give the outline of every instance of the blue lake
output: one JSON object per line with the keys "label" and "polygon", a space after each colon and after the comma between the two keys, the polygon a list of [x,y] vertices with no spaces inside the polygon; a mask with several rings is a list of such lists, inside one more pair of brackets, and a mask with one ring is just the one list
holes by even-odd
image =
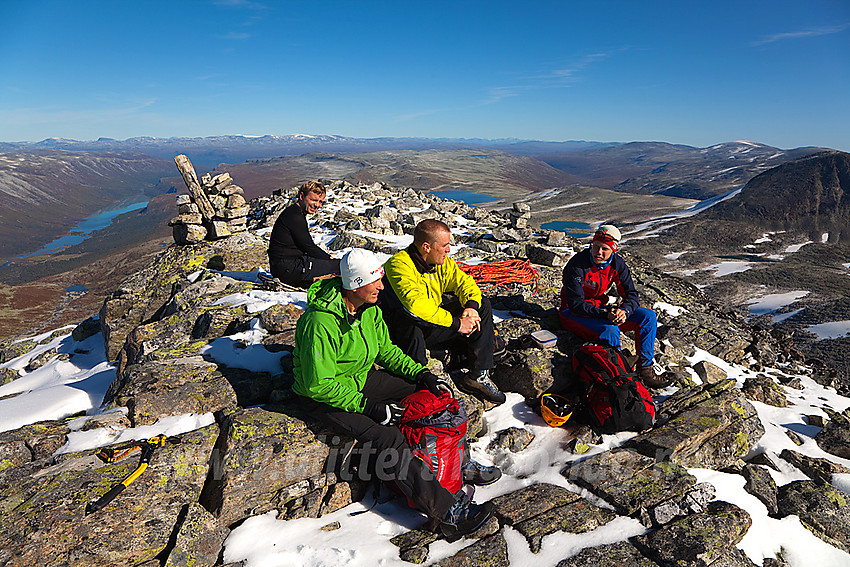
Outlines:
{"label": "blue lake", "polygon": [[578,238],[590,236],[594,230],[592,226],[586,223],[574,221],[551,221],[541,225],[541,228],[546,229],[562,231],[568,235]]}
{"label": "blue lake", "polygon": [[102,210],[88,217],[83,220],[67,234],[49,243],[39,250],[35,252],[17,257],[24,258],[42,254],[47,254],[60,251],[66,247],[75,245],[81,243],[94,232],[108,227],[112,222],[114,218],[122,214],[145,208],[149,201],[144,201],[122,206],[121,208]]}
{"label": "blue lake", "polygon": [[428,194],[432,194],[443,199],[449,199],[459,201],[469,205],[473,205],[498,200],[498,198],[487,194],[477,193],[471,190],[441,190],[437,191],[425,190],[421,190]]}

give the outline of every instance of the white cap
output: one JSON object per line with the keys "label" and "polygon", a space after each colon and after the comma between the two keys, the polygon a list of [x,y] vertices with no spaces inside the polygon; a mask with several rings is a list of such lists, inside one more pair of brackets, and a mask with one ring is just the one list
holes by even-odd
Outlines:
{"label": "white cap", "polygon": [[383,277],[384,273],[383,265],[375,254],[367,250],[363,249],[355,248],[344,255],[340,264],[340,269],[342,280],[342,287],[347,290],[353,290],[371,283]]}
{"label": "white cap", "polygon": [[615,241],[619,243],[621,239],[621,233],[619,229],[613,225],[607,224],[600,226],[597,230],[597,234],[601,233],[611,238]]}

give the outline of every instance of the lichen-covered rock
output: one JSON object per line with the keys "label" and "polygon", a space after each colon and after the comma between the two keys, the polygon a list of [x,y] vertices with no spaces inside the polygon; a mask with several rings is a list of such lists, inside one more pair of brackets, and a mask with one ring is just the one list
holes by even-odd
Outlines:
{"label": "lichen-covered rock", "polygon": [[206,345],[208,341],[191,341],[191,333],[196,317],[187,317],[175,314],[168,318],[137,326],[129,332],[119,356],[117,371],[119,375],[124,373],[128,366],[153,361],[163,361],[184,356],[197,355],[200,348]]}
{"label": "lichen-covered rock", "polygon": [[8,368],[0,368],[0,386],[4,385],[13,381],[21,377],[18,371]]}
{"label": "lichen-covered rock", "polygon": [[213,303],[218,299],[235,293],[252,291],[253,287],[252,283],[224,276],[212,271],[204,270],[200,276],[192,282],[183,281],[176,285],[168,302],[163,307],[159,318],[166,318],[176,313],[189,310],[194,307],[207,307],[214,308]]}
{"label": "lichen-covered rock", "polygon": [[509,567],[507,543],[500,532],[491,536],[479,540],[452,556],[441,561],[437,565],[441,567],[463,567],[472,565],[485,567]]}
{"label": "lichen-covered rock", "polygon": [[780,454],[781,458],[796,467],[813,480],[823,485],[832,483],[832,475],[837,474],[850,474],[850,469],[839,464],[830,461],[826,459],[813,457],[797,452],[784,449]]}
{"label": "lichen-covered rock", "polygon": [[612,450],[594,455],[583,461],[569,466],[561,473],[569,480],[582,487],[611,504],[618,513],[624,515],[637,515],[669,500],[684,498],[694,485],[697,480],[682,467],[672,462],[657,462],[654,458],[648,457],[630,449],[617,448]]}
{"label": "lichen-covered rock", "polygon": [[[519,340],[542,328],[539,322],[534,320],[521,317],[513,317],[496,323],[496,328],[501,338],[510,346],[519,347]],[[537,315],[543,312],[542,307],[529,305],[520,298],[511,298],[500,298],[494,305],[495,309],[518,310],[528,309],[532,310],[537,307]]]}
{"label": "lichen-covered rock", "polygon": [[677,392],[662,404],[659,414],[659,424],[655,428],[630,440],[627,445],[646,455],[669,459],[681,465],[711,468],[721,468],[731,465],[747,454],[764,433],[764,429],[753,406],[735,388],[733,379],[718,383],[700,386]]}
{"label": "lichen-covered rock", "polygon": [[778,504],[780,518],[790,515],[797,515],[804,526],[821,539],[838,548],[850,553],[850,504],[848,495],[830,485],[818,486],[814,481],[795,481],[779,487]]}
{"label": "lichen-covered rock", "polygon": [[0,472],[13,468],[18,467],[33,460],[31,451],[23,439],[11,439],[6,432],[0,434]]}
{"label": "lichen-covered rock", "polygon": [[512,427],[498,432],[495,438],[491,443],[489,449],[500,448],[507,451],[515,452],[519,452],[525,449],[531,442],[534,438],[534,435],[526,429],[517,427]]}
{"label": "lichen-covered rock", "polygon": [[162,316],[167,304],[182,290],[193,285],[187,277],[195,272],[205,269],[216,270],[249,271],[267,264],[267,244],[261,237],[245,232],[223,240],[212,242],[206,241],[187,246],[172,245],[158,255],[145,267],[127,277],[116,290],[105,299],[99,315],[108,360],[116,360],[128,334],[142,322],[155,320]]}
{"label": "lichen-covered rock", "polygon": [[748,399],[754,400],[777,407],[787,407],[787,399],[784,393],[771,378],[764,374],[759,374],[754,377],[750,377],[746,379],[742,389]]}
{"label": "lichen-covered rock", "polygon": [[531,348],[526,350],[510,352],[493,370],[492,379],[501,390],[520,393],[528,402],[532,403],[544,393],[557,385],[565,385],[571,375],[568,370],[565,357],[552,349]]}
{"label": "lichen-covered rock", "polygon": [[28,353],[36,347],[37,343],[31,339],[24,339],[12,338],[0,342],[0,364],[8,362],[23,355]]}
{"label": "lichen-covered rock", "polygon": [[657,567],[658,564],[642,555],[638,549],[627,541],[617,543],[586,548],[575,555],[559,562],[556,567]]}
{"label": "lichen-covered rock", "polygon": [[0,559],[8,564],[80,567],[95,565],[136,565],[152,559],[166,549],[185,504],[197,501],[207,475],[207,466],[218,431],[217,426],[212,425],[178,437],[180,441],[157,448],[147,469],[109,504],[97,512],[86,514],[86,504],[97,499],[138,467],[138,455],[110,464],[104,464],[95,455],[95,450],[68,455],[55,465],[41,469],[37,475],[31,475],[3,485],[0,496]]}
{"label": "lichen-covered rock", "polygon": [[291,304],[275,305],[264,310],[260,315],[260,324],[270,333],[277,333],[294,332],[295,327],[300,317],[303,313],[303,309]]}
{"label": "lichen-covered rock", "polygon": [[212,478],[202,503],[209,509],[213,510],[224,524],[229,525],[250,515],[265,513],[277,507],[286,487],[322,474],[330,450],[327,444],[313,433],[303,421],[282,413],[256,407],[237,410],[226,418],[220,442],[217,446],[217,459],[214,465]]}
{"label": "lichen-covered rock", "polygon": [[161,417],[193,413],[215,412],[227,408],[235,408],[237,404],[236,394],[228,381],[217,369],[216,365],[205,361],[200,357],[188,357],[164,361],[153,361],[130,366],[112,383],[103,401],[113,407],[120,406],[129,408],[128,418],[134,426],[154,424]]}
{"label": "lichen-covered rock", "polygon": [[705,511],[708,503],[716,497],[716,490],[712,484],[704,482],[695,485],[684,494],[682,498],[671,499],[647,510],[641,519],[644,525],[658,526],[666,524],[678,517]]}
{"label": "lichen-covered rock", "polygon": [[204,339],[210,341],[220,337],[226,336],[249,330],[252,317],[244,306],[233,307],[229,306],[221,306],[202,310],[195,320],[191,330],[190,337],[194,340]]}
{"label": "lichen-covered rock", "polygon": [[483,433],[483,418],[485,410],[484,402],[471,395],[465,393],[455,389],[453,396],[461,402],[467,414],[467,438],[472,439]]}
{"label": "lichen-covered rock", "polygon": [[573,533],[584,533],[595,529],[609,522],[617,516],[614,512],[608,509],[598,507],[583,499],[579,499],[563,506],[551,509],[534,517],[514,524],[514,528],[526,538],[533,553],[538,553],[541,549],[543,537],[559,531]]}
{"label": "lichen-covered rock", "polygon": [[53,358],[58,356],[58,352],[56,348],[52,348],[46,350],[31,358],[25,368],[26,371],[30,372],[42,367]]}
{"label": "lichen-covered rock", "polygon": [[400,548],[400,556],[404,561],[415,562],[406,557],[420,558],[420,562],[424,561],[428,553],[428,546],[441,537],[433,530],[422,528],[409,531],[389,539],[391,543]]}
{"label": "lichen-covered rock", "polygon": [[[663,565],[675,565],[683,567],[707,567],[718,564],[724,556],[731,554],[737,561],[741,556],[736,547],[748,530],[752,522],[747,512],[729,503],[719,501],[711,504],[706,512],[691,515],[677,520],[651,533],[633,538],[634,542],[644,553]],[[729,566],[741,563],[724,563]]]}
{"label": "lichen-covered rock", "polygon": [[850,409],[849,409],[840,414],[834,413],[830,414],[831,419],[827,422],[822,431],[819,432],[815,438],[818,445],[824,450],[842,458],[850,459]]}
{"label": "lichen-covered rock", "polygon": [[33,423],[11,431],[0,432],[0,472],[32,462],[45,463],[53,453],[65,444],[67,435],[70,431],[64,420]]}
{"label": "lichen-covered rock", "polygon": [[532,263],[537,264],[555,267],[560,267],[566,265],[572,255],[571,252],[567,252],[563,250],[555,249],[534,244],[530,244],[526,246],[526,256]]}
{"label": "lichen-covered rock", "polygon": [[174,546],[169,552],[164,567],[211,567],[216,564],[223,543],[229,532],[214,516],[197,503],[186,504],[181,516]]}
{"label": "lichen-covered rock", "polygon": [[100,332],[100,322],[98,318],[93,316],[86,319],[75,327],[72,332],[71,335],[74,341],[81,342],[90,337]]}
{"label": "lichen-covered rock", "polygon": [[752,464],[748,464],[743,469],[741,473],[746,480],[744,488],[749,493],[753,495],[757,498],[766,506],[769,515],[776,516],[778,512],[777,498],[778,490],[777,486],[771,475],[764,467]]}
{"label": "lichen-covered rock", "polygon": [[[266,404],[271,402],[273,393],[277,391],[281,399],[294,396],[290,389],[294,381],[291,370],[287,373],[273,375],[263,372],[256,372],[244,369],[221,366],[217,369],[226,379],[235,392],[237,402],[240,407],[247,407]],[[283,359],[291,361],[290,356]]]}
{"label": "lichen-covered rock", "polygon": [[708,361],[699,361],[692,366],[693,369],[702,382],[708,384],[718,383],[727,379],[727,374],[723,369]]}
{"label": "lichen-covered rock", "polygon": [[496,514],[502,522],[512,525],[544,513],[554,508],[566,505],[581,499],[581,495],[558,486],[545,483],[531,485],[511,493],[493,499]]}
{"label": "lichen-covered rock", "polygon": [[133,426],[127,416],[127,412],[126,408],[121,408],[115,411],[109,411],[87,418],[80,429],[82,431],[88,431],[96,429],[106,428],[112,431],[117,431]]}

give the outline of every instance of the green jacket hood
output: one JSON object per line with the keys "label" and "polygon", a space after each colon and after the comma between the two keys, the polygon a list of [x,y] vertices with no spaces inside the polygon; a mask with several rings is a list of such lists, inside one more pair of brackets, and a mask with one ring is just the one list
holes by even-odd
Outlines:
{"label": "green jacket hood", "polygon": [[315,281],[308,289],[307,296],[307,302],[308,306],[321,311],[332,313],[341,317],[345,317],[346,309],[342,295],[341,277]]}

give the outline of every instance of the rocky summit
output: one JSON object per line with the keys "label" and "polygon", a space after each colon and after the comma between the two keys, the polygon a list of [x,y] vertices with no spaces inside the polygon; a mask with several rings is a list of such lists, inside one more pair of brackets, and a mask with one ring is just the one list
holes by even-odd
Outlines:
{"label": "rocky summit", "polygon": [[[449,554],[433,558],[438,535],[426,524],[386,538],[397,548],[399,561],[447,565],[510,565],[511,540],[524,540],[531,555],[541,554],[552,534],[630,531],[579,549],[563,549],[558,566],[753,566],[753,560],[738,547],[756,520],[747,511],[718,497],[717,486],[700,478],[713,474],[735,479],[777,519],[795,515],[812,535],[839,550],[850,551],[850,503],[834,479],[846,474],[848,414],[813,406],[808,424],[765,421],[816,380],[784,338],[750,326],[742,316],[711,302],[696,286],[658,271],[623,247],[645,306],[655,308],[660,319],[656,348],[660,362],[676,376],[675,386],[654,393],[659,407],[656,427],[638,434],[599,435],[574,419],[561,429],[546,428],[534,411],[543,393],[575,389],[571,357],[580,340],[558,327],[557,310],[563,265],[584,244],[559,232],[528,229],[528,208],[518,205],[507,215],[378,183],[363,186],[328,180],[327,204],[312,219],[315,236],[332,251],[360,246],[387,255],[397,251],[420,220],[439,217],[454,229],[454,258],[475,263],[527,258],[537,275],[530,283],[480,284],[500,317],[497,328],[509,347],[492,376],[525,426],[488,433],[489,406],[458,392],[470,417],[469,435],[492,435],[493,443],[481,449],[512,478],[527,479],[527,485],[494,498],[495,515]],[[357,445],[307,416],[291,390],[294,329],[304,306],[303,295],[256,276],[267,264],[267,236],[276,217],[291,200],[292,192],[251,200],[246,231],[225,238],[171,245],[106,298],[99,314],[64,332],[72,346],[99,336],[115,374],[99,410],[58,420],[33,423],[0,434],[0,564],[38,566],[192,566],[239,565],[223,550],[228,534],[253,517],[275,511],[277,520],[323,517],[369,496],[370,484],[362,479]],[[18,340],[0,344],[3,383],[13,383],[45,364],[73,364],[85,352],[38,351],[39,340]],[[131,441],[112,443],[122,431],[156,431],[156,424],[185,415],[201,416],[197,426],[151,446]],[[120,456],[134,443],[150,451],[149,467],[99,511],[90,505],[139,467],[139,450]],[[535,468],[555,471],[540,481],[520,464],[537,436],[559,448]],[[778,432],[820,449],[817,458],[787,448],[780,455],[765,449],[760,440]],[[78,431],[102,433],[103,442],[82,450],[64,450]],[[556,346],[542,349],[529,338],[542,328],[558,335]],[[261,372],[239,366],[240,357],[274,361]],[[773,475],[796,468],[799,480],[778,487]],[[781,549],[763,565],[787,565]],[[627,357],[635,354],[633,339],[622,336]],[[429,366],[442,375],[448,370],[436,357]],[[339,523],[329,522],[322,530],[338,530]],[[229,357],[216,356],[225,344]]]}

